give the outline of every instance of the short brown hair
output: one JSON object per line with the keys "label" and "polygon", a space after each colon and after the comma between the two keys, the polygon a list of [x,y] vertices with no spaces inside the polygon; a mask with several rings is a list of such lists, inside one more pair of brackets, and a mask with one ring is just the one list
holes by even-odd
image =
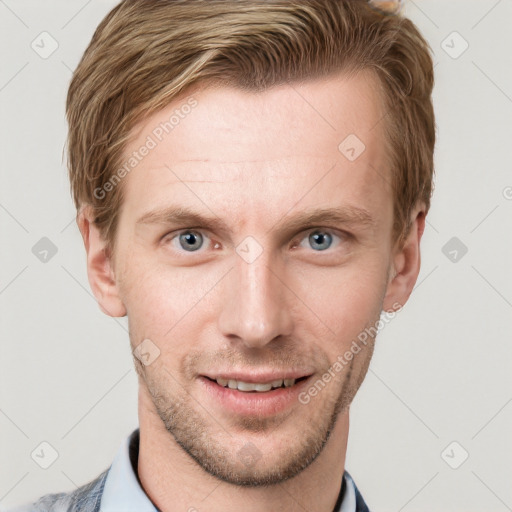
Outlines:
{"label": "short brown hair", "polygon": [[111,11],[100,24],[74,73],[68,92],[66,109],[69,128],[67,149],[71,189],[77,209],[85,205],[92,205],[95,223],[112,251],[123,189],[120,185],[100,199],[94,192],[104,186],[117,170],[132,129],[141,120],[166,106],[194,84],[207,83],[224,84],[250,91],[260,91],[275,85],[323,77],[340,72],[352,73],[362,70],[373,70],[379,78],[384,99],[386,141],[394,191],[394,239],[405,236],[412,210],[420,199],[429,208],[432,189],[435,124],[431,95],[434,83],[433,66],[429,46],[413,23],[399,13],[388,13],[375,8],[366,0],[124,0]]}

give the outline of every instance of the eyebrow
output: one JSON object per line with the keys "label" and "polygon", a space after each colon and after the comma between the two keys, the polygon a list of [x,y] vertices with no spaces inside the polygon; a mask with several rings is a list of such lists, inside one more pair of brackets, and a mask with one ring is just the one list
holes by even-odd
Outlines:
{"label": "eyebrow", "polygon": [[[304,210],[290,218],[287,214],[270,229],[277,227],[278,231],[287,232],[298,231],[314,225],[321,225],[327,222],[342,225],[372,229],[376,229],[376,221],[366,209],[353,206],[345,206],[343,207],[319,208]],[[228,233],[230,229],[225,221],[213,214],[204,215],[184,206],[171,206],[146,212],[136,221],[136,225],[165,224],[163,225],[180,224],[190,227],[200,227],[223,233]]]}

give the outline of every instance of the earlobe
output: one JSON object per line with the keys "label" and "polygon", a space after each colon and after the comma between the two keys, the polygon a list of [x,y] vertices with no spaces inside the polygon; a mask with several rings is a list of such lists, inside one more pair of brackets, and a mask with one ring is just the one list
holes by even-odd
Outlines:
{"label": "earlobe", "polygon": [[106,247],[106,242],[101,236],[99,230],[93,222],[92,211],[90,207],[86,206],[80,210],[77,216],[77,223],[83,239],[87,255],[87,270],[89,282],[94,295],[98,302],[100,309],[106,314],[112,317],[122,317],[126,315],[126,309],[120,298],[115,278],[111,257],[107,252]]}
{"label": "earlobe", "polygon": [[393,266],[390,270],[390,277],[384,301],[383,308],[386,311],[393,311],[399,309],[405,305],[415,285],[420,269],[421,264],[420,243],[425,227],[425,222],[426,210],[424,205],[420,204],[415,208],[411,217],[411,222],[408,234],[405,240],[400,247],[395,248],[395,252],[393,258]]}

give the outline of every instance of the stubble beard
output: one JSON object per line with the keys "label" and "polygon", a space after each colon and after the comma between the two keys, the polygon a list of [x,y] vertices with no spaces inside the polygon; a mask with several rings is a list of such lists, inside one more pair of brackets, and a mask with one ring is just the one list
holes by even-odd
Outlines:
{"label": "stubble beard", "polygon": [[[307,405],[298,404],[285,416],[267,418],[249,417],[235,419],[229,427],[225,425],[226,421],[220,418],[216,419],[184,390],[180,393],[173,393],[163,379],[154,378],[154,372],[147,372],[145,367],[135,358],[135,365],[141,380],[141,385],[145,385],[152,399],[155,409],[164,425],[176,442],[202,469],[215,478],[233,485],[247,487],[257,487],[277,485],[300,474],[321,454],[335,427],[340,414],[347,410],[366,373],[371,356],[372,349],[354,375],[354,359],[344,368],[344,375],[336,382],[338,391],[324,390]],[[278,436],[281,423],[299,422],[295,435],[284,436],[278,453],[263,453],[258,450],[258,439],[262,436]],[[255,450],[260,456],[244,458],[242,449],[234,447],[241,431],[246,439],[251,432],[258,435],[244,443],[238,441],[238,445],[251,446],[250,452]],[[327,392],[320,407],[317,401]],[[268,460],[271,455],[274,459],[273,463]]]}

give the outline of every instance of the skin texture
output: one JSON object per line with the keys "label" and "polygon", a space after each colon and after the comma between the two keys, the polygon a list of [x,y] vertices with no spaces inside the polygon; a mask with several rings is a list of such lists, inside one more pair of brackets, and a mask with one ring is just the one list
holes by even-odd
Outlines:
{"label": "skin texture", "polygon": [[[278,86],[258,94],[225,87],[198,87],[137,126],[125,154],[138,149],[154,129],[192,95],[198,104],[122,181],[124,193],[114,255],[109,257],[87,206],[77,218],[88,255],[88,272],[91,286],[102,310],[112,316],[128,316],[132,349],[148,338],[160,354],[149,366],[133,357],[139,377],[139,415],[141,440],[138,471],[144,489],[161,511],[186,510],[311,510],[331,512],[337,498],[343,473],[349,422],[349,406],[364,378],[374,349],[372,339],[306,405],[296,401],[284,410],[264,416],[231,412],[208,394],[199,376],[211,370],[306,369],[316,381],[367,327],[374,326],[382,310],[391,310],[406,303],[420,270],[420,240],[424,228],[425,208],[419,203],[411,216],[411,228],[404,245],[398,248],[392,239],[393,195],[386,160],[382,103],[374,76],[364,73],[349,77],[341,75],[298,84]],[[180,206],[224,222],[224,229],[181,222],[136,222],[151,210]],[[328,220],[285,227],[296,215],[321,208],[344,208],[346,220]],[[355,161],[349,161],[337,147],[350,134],[356,134],[367,147]],[[187,251],[179,237],[193,227],[188,239],[198,251]],[[259,256],[249,262],[236,250],[242,247]],[[321,251],[310,236],[316,230],[321,234]],[[249,450],[252,455],[251,464],[241,455]],[[361,222],[361,210],[371,221]]]}

